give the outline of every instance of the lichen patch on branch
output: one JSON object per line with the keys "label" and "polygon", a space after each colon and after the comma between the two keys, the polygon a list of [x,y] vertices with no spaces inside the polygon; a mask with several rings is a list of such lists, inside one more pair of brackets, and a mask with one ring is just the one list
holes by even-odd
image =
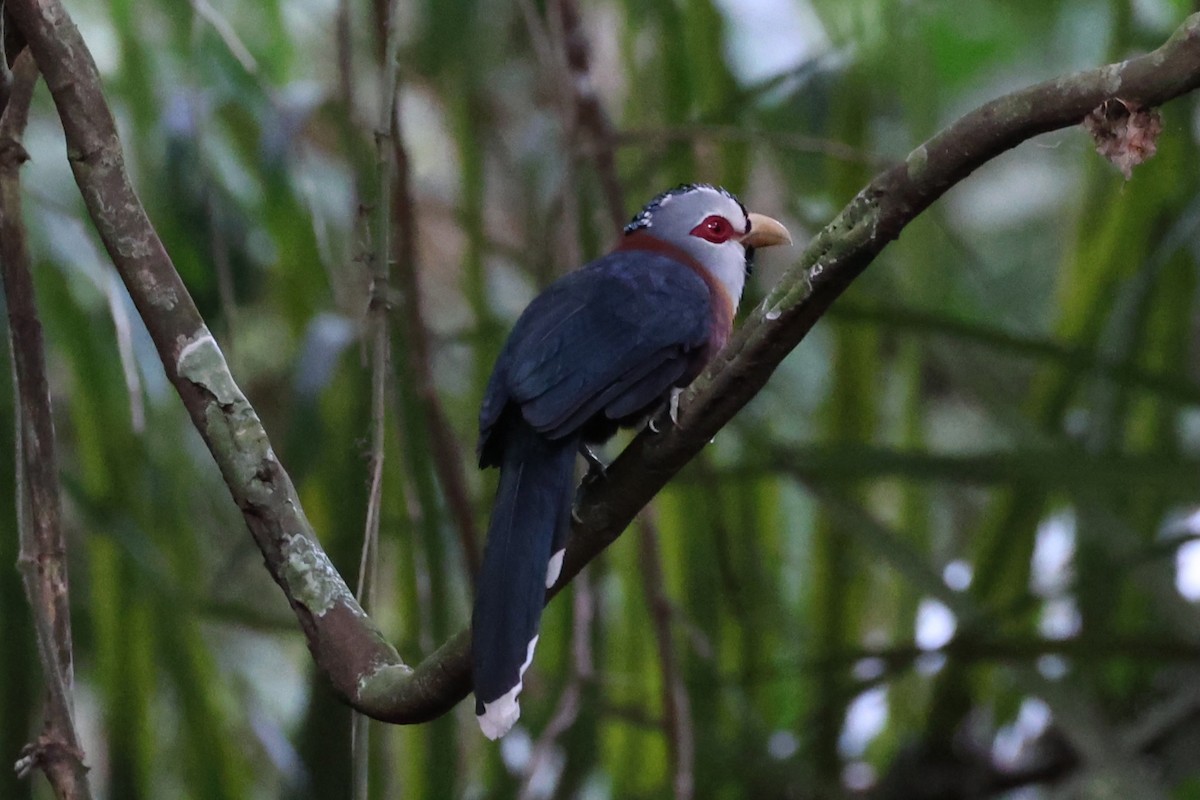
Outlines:
{"label": "lichen patch on branch", "polygon": [[374,668],[363,673],[358,680],[358,696],[363,699],[367,699],[382,696],[402,690],[414,673],[414,669],[402,663],[395,663],[379,662]]}
{"label": "lichen patch on branch", "polygon": [[359,617],[365,618],[366,614],[358,604],[324,551],[302,533],[284,537],[281,549],[283,574],[294,599],[304,605],[315,616],[321,617],[336,605],[342,604]]}
{"label": "lichen patch on branch", "polygon": [[226,476],[239,504],[263,507],[270,503],[274,490],[272,480],[277,461],[264,429],[253,408],[233,379],[221,350],[207,328],[203,327],[196,335],[183,341],[176,362],[177,373],[213,399],[205,410],[206,436],[222,471]]}
{"label": "lichen patch on branch", "polygon": [[1115,95],[1121,90],[1125,61],[1100,68],[1100,76],[1103,82],[1103,88],[1108,92]]}
{"label": "lichen patch on branch", "polygon": [[925,145],[923,144],[913,150],[908,156],[905,163],[908,171],[909,178],[913,180],[919,180],[924,170],[928,163],[928,151]]}
{"label": "lichen patch on branch", "polygon": [[220,348],[207,328],[203,328],[193,337],[183,341],[178,354],[176,367],[179,375],[210,393],[223,406],[228,406],[243,398],[240,389],[236,386]]}

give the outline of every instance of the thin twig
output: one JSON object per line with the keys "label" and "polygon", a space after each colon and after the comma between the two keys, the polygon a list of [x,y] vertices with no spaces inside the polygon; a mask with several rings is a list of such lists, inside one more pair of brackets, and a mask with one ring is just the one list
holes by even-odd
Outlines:
{"label": "thin twig", "polygon": [[135,352],[129,315],[125,303],[125,296],[118,277],[113,270],[106,268],[102,271],[101,288],[107,298],[110,314],[113,320],[117,346],[130,405],[131,430],[139,435],[144,431],[146,414],[140,376]]}
{"label": "thin twig", "polygon": [[377,570],[377,555],[382,509],[382,490],[385,456],[387,381],[390,358],[388,315],[388,277],[387,260],[372,259],[370,287],[364,328],[366,332],[365,345],[368,355],[371,383],[371,403],[368,496],[355,598],[366,610],[374,596]]}
{"label": "thin twig", "polygon": [[480,548],[472,501],[463,467],[464,461],[458,438],[444,410],[434,377],[429,331],[425,320],[418,263],[416,219],[408,154],[404,143],[400,107],[397,101],[391,116],[391,141],[395,170],[392,205],[395,235],[396,270],[400,293],[401,319],[404,325],[409,364],[415,384],[416,394],[428,426],[431,453],[438,478],[457,532],[464,561],[472,581],[478,573],[480,562]]}
{"label": "thin twig", "polygon": [[22,218],[19,168],[28,157],[21,144],[38,70],[31,55],[24,52],[15,65],[11,92],[0,120],[0,267],[7,307],[16,396],[18,493],[20,549],[18,564],[33,615],[39,654],[46,684],[46,701],[42,733],[23,750],[17,769],[22,776],[35,767],[42,769],[59,800],[90,799],[87,771],[74,723],[72,645],[65,536],[62,531],[61,506],[49,389],[46,374],[43,337],[35,302],[30,260]]}
{"label": "thin twig", "polygon": [[590,49],[575,0],[556,0],[563,39],[562,43],[566,58],[571,94],[574,100],[576,125],[589,134],[593,160],[602,187],[609,216],[615,230],[620,231],[627,219],[624,194],[616,166],[616,138],[614,130],[597,94],[590,70]]}
{"label": "thin twig", "polygon": [[694,795],[694,734],[687,688],[679,669],[672,631],[672,607],[666,592],[659,545],[659,532],[652,504],[639,515],[641,526],[638,538],[641,571],[644,591],[651,614],[660,667],[662,688],[663,730],[666,737],[673,774],[672,784],[676,800],[690,800]]}
{"label": "thin twig", "polygon": [[369,596],[374,590],[382,500],[382,484],[385,450],[387,391],[390,362],[390,270],[392,241],[389,199],[394,167],[386,131],[388,120],[398,102],[397,81],[394,57],[397,45],[393,30],[394,0],[390,3],[383,33],[382,93],[381,100],[384,109],[380,132],[376,137],[377,204],[372,237],[373,249],[370,260],[370,286],[366,321],[371,359],[371,411],[370,485],[359,579],[356,594],[358,601],[366,607]]}
{"label": "thin twig", "polygon": [[[372,424],[370,459],[370,487],[357,586],[355,597],[364,610],[373,609],[378,581],[379,545],[386,427],[387,381],[390,372],[388,317],[387,300],[387,268],[385,259],[381,275],[378,268],[374,269],[368,315],[368,328],[372,333],[370,340],[371,356],[371,390]],[[352,717],[351,753],[354,764],[354,797],[363,800],[369,796],[369,742],[370,718],[355,712]]]}
{"label": "thin twig", "polygon": [[[383,55],[380,66],[382,92],[380,129],[376,136],[377,213],[373,233],[373,252],[370,261],[370,286],[366,325],[371,358],[371,421],[370,484],[356,595],[356,600],[366,612],[373,608],[378,581],[380,523],[382,507],[387,411],[387,390],[390,371],[390,335],[389,316],[391,233],[390,207],[387,201],[394,170],[386,133],[388,121],[398,103],[396,53],[398,45],[394,27],[396,2],[389,2],[381,34]],[[369,746],[370,720],[366,715],[356,712],[352,714],[351,755],[353,766],[352,794],[355,800],[367,800],[370,794]]]}
{"label": "thin twig", "polygon": [[[370,479],[367,509],[355,597],[364,610],[373,609],[378,581],[380,523],[381,519],[385,454],[387,391],[390,363],[388,288],[388,258],[372,258],[372,275],[367,320],[371,358],[371,416]],[[354,764],[354,796],[362,800],[369,796],[368,767],[369,718],[356,712],[352,717],[351,753]],[[387,236],[381,233],[385,249]],[[385,180],[387,171],[381,167]]]}
{"label": "thin twig", "polygon": [[206,0],[191,0],[192,7],[198,17],[208,23],[217,34],[231,54],[249,75],[258,76],[258,66],[256,60],[247,47],[241,40],[233,26],[223,15]]}

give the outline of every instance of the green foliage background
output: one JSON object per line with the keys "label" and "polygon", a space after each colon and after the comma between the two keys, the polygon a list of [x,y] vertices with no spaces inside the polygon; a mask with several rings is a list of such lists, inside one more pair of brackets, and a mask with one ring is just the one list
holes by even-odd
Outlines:
{"label": "green foliage background", "polygon": [[[1197,372],[1197,104],[1190,97],[1167,106],[1158,155],[1125,182],[1078,130],[1044,136],[982,168],[906,230],[779,370],[767,388],[657,500],[654,515],[664,575],[647,577],[632,530],[588,570],[593,674],[584,681],[579,715],[538,770],[529,797],[662,797],[672,790],[659,658],[646,583],[668,595],[675,657],[688,693],[697,797],[839,797],[871,784],[881,796],[912,796],[1029,730],[1014,721],[1049,712],[1050,731],[1025,745],[1017,767],[1066,740],[1084,762],[1032,796],[1200,797],[1198,672],[1200,613],[1176,588],[1176,551],[1200,526],[1186,523],[1200,493],[1200,385]],[[34,241],[68,519],[81,726],[97,794],[111,798],[349,797],[350,716],[314,676],[305,645],[88,224],[67,167],[56,117],[43,91],[28,135],[27,218]],[[334,1],[78,0],[69,4],[99,62],[141,197],[299,488],[305,509],[344,576],[355,577],[367,503],[370,374],[364,348],[379,99],[379,7],[350,8],[351,103],[339,85]],[[1136,3],[1096,0],[797,1],[808,43],[800,62],[776,75],[747,77],[741,66],[770,41],[750,6],[697,0],[590,0],[581,4],[598,91],[619,132],[618,168],[630,212],[661,189],[684,181],[720,182],[806,239],[875,173],[970,107],[1012,88],[1156,47],[1191,9],[1181,0]],[[418,260],[438,391],[468,463],[483,384],[507,328],[538,287],[604,249],[613,236],[588,146],[571,135],[563,72],[540,56],[523,10],[546,20],[546,8],[486,0],[399,4],[401,110],[416,199]],[[371,609],[407,660],[416,662],[469,620],[470,592],[462,549],[431,460],[429,435],[400,336],[386,462],[380,587]],[[371,797],[509,797],[521,790],[529,744],[545,731],[573,674],[571,592],[549,607],[518,730],[502,748],[480,737],[469,703],[429,726],[371,728]],[[11,569],[0,582],[0,760],[10,762],[36,729],[40,678],[21,584]],[[914,651],[918,611],[951,610],[957,633],[941,655]],[[1071,543],[1054,581],[1033,568],[1036,544]],[[483,527],[494,480],[466,463],[477,525]],[[748,309],[795,253],[763,252]],[[12,458],[0,458],[0,507],[12,521]],[[29,798],[32,789],[0,768],[0,798]],[[0,418],[13,419],[9,368],[0,369]],[[0,563],[16,562],[16,535],[5,525]],[[0,425],[0,451],[12,453],[12,423]]]}

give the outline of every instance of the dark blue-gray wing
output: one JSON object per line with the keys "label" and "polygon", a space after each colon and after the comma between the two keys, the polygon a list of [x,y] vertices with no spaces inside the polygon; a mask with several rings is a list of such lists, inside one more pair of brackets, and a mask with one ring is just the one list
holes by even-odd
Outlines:
{"label": "dark blue-gray wing", "polygon": [[483,462],[492,462],[486,451],[489,434],[509,405],[514,403],[530,426],[553,439],[571,435],[592,417],[602,413],[612,419],[622,419],[649,406],[684,378],[692,353],[707,343],[712,318],[710,293],[704,281],[687,266],[665,256],[642,252],[617,252],[600,259],[550,285],[522,314],[497,362],[481,412],[481,454]]}

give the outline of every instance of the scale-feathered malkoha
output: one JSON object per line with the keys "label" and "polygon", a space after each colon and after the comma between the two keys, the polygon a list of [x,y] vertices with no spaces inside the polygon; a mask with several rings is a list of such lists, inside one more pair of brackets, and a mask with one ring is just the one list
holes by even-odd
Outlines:
{"label": "scale-feathered malkoha", "polygon": [[472,619],[473,676],[477,715],[483,732],[493,740],[507,732],[519,716],[518,694],[534,652],[546,589],[556,583],[562,563],[573,500],[576,455],[588,444],[605,441],[621,426],[636,425],[693,380],[730,336],[734,315],[756,248],[791,242],[787,230],[774,219],[751,213],[730,192],[707,185],[687,185],[660,194],[635,217],[612,252],[557,280],[532,301],[517,321],[495,364],[480,411],[479,466],[499,466],[501,475],[491,517]]}

